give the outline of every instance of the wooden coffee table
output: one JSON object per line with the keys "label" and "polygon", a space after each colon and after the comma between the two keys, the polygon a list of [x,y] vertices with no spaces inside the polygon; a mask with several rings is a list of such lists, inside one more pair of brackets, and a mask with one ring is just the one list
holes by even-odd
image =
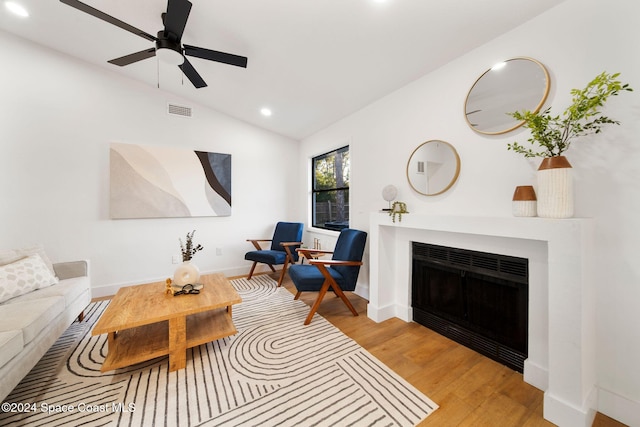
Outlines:
{"label": "wooden coffee table", "polygon": [[232,321],[232,305],[242,301],[240,296],[223,274],[203,275],[199,281],[205,285],[198,294],[188,294],[175,296],[165,293],[166,282],[159,282],[120,288],[94,327],[91,335],[108,334],[108,353],[101,369],[101,373],[166,355],[169,355],[169,370],[173,371],[186,368],[186,349],[238,333]]}

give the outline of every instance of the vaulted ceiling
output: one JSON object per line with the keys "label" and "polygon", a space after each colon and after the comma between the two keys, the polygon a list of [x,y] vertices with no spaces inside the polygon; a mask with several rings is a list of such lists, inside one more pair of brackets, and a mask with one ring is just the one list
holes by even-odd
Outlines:
{"label": "vaulted ceiling", "polygon": [[[13,0],[25,6],[31,16],[27,18],[14,17],[4,6],[0,11],[0,28],[40,44],[171,93],[261,127],[295,139],[302,139],[528,20],[561,2],[561,0],[212,0],[191,0],[193,4],[182,39],[185,44],[246,56],[248,61],[247,69],[190,57],[191,63],[208,85],[197,90],[176,66],[167,64],[154,57],[122,67],[110,64],[108,60],[153,47],[154,43],[55,0]],[[154,36],[163,28],[161,13],[166,11],[168,0],[83,0],[86,4]],[[266,118],[259,111],[266,106],[273,114]]]}

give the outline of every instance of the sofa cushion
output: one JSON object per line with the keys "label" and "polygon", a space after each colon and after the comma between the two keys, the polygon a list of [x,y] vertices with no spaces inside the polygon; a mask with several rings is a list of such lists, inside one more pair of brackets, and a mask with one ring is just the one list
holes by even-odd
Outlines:
{"label": "sofa cushion", "polygon": [[47,287],[58,282],[58,280],[47,267],[38,253],[0,267],[0,303],[15,297],[29,293],[37,289]]}
{"label": "sofa cushion", "polygon": [[30,255],[36,254],[40,255],[40,256],[52,273],[55,275],[52,263],[46,254],[44,248],[43,244],[38,244],[36,245],[19,249],[5,250],[0,250],[0,266],[15,262]]}
{"label": "sofa cushion", "polygon": [[0,305],[0,332],[16,330],[22,330],[23,341],[25,346],[38,335],[38,333],[52,323],[57,316],[64,311],[65,307],[64,298],[59,296],[36,299],[31,301],[22,301],[7,303]]}
{"label": "sofa cushion", "polygon": [[22,333],[20,330],[14,330],[8,331],[0,332],[0,367],[3,366],[10,360],[21,352],[23,348],[23,344]]}
{"label": "sofa cushion", "polygon": [[10,303],[26,301],[30,301],[42,298],[60,296],[64,298],[66,307],[70,306],[78,297],[81,294],[90,288],[90,282],[89,277],[85,276],[61,280],[54,286],[47,287],[15,298],[10,301]]}
{"label": "sofa cushion", "polygon": [[287,255],[285,251],[267,250],[262,250],[258,251],[250,251],[245,254],[245,260],[274,265],[279,265],[284,264]]}

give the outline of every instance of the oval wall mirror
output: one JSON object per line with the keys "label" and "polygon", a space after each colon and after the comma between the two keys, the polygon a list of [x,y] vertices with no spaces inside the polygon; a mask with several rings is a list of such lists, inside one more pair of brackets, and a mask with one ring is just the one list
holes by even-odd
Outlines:
{"label": "oval wall mirror", "polygon": [[435,140],[430,140],[422,144],[415,149],[411,155],[407,164],[407,178],[411,187],[417,192],[424,195],[431,196],[437,195],[445,192],[455,183],[458,177],[460,169],[460,159],[457,152],[453,146],[445,141]]}
{"label": "oval wall mirror", "polygon": [[507,60],[497,64],[488,70],[479,77],[469,91],[465,104],[465,118],[472,129],[483,134],[501,134],[516,129],[524,123],[515,119],[506,113],[524,110],[539,111],[546,99],[550,88],[550,80],[548,72],[542,63],[530,58],[520,57]]}

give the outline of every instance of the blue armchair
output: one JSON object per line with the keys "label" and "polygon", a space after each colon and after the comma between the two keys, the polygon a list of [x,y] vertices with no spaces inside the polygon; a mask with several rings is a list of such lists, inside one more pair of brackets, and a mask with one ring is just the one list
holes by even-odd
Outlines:
{"label": "blue armchair", "polygon": [[[295,263],[298,259],[298,253],[294,250],[302,244],[301,240],[303,229],[303,223],[283,222],[278,222],[272,239],[246,239],[253,244],[256,250],[245,253],[245,260],[253,261],[253,263],[247,279],[251,279],[257,264],[262,263],[269,265],[270,269],[275,272],[274,265],[283,265],[282,271],[277,286],[281,285],[289,264]],[[262,249],[260,242],[271,242],[270,249]]]}
{"label": "blue armchair", "polygon": [[[355,317],[359,315],[344,293],[344,291],[351,291],[355,290],[366,242],[367,232],[351,229],[343,229],[340,233],[333,252],[311,249],[297,249],[298,252],[303,254],[309,261],[309,265],[292,265],[289,269],[289,275],[297,290],[294,299],[298,299],[301,293],[309,291],[319,293],[304,323],[306,326],[310,323],[322,300],[329,289],[333,290],[347,306]],[[317,259],[319,255],[333,254],[331,260]]]}

